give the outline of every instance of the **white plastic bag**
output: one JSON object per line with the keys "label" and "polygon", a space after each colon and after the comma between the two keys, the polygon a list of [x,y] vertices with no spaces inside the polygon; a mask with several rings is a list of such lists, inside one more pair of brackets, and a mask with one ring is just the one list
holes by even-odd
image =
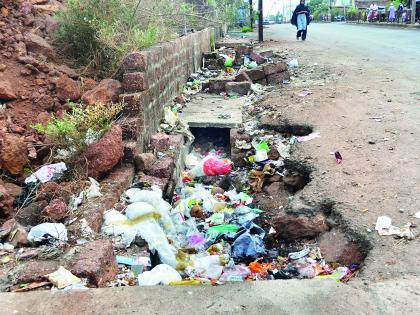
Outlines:
{"label": "white plastic bag", "polygon": [[87,199],[103,196],[100,190],[100,186],[98,182],[94,179],[90,177],[89,176],[90,186],[86,191],[86,195]]}
{"label": "white plastic bag", "polygon": [[27,238],[29,242],[40,242],[46,240],[44,239],[53,238],[61,242],[65,242],[68,240],[67,235],[67,230],[63,223],[43,223],[33,227],[28,234]]}
{"label": "white plastic bag", "polygon": [[138,284],[141,286],[149,286],[162,284],[167,286],[171,282],[177,282],[182,280],[181,276],[175,269],[168,265],[164,264],[160,264],[156,266],[150,271],[147,271],[138,275]]}

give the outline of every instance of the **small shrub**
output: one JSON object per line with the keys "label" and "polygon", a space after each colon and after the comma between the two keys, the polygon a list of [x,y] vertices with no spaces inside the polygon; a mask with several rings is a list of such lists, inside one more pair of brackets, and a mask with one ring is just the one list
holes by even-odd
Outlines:
{"label": "small shrub", "polygon": [[82,152],[86,146],[101,138],[105,131],[109,129],[112,125],[112,121],[123,108],[123,104],[99,104],[87,106],[72,103],[72,113],[66,113],[61,117],[52,116],[46,126],[38,123],[29,126],[41,134],[44,134],[54,143],[55,147],[61,158],[68,158],[72,157],[76,154]]}
{"label": "small shrub", "polygon": [[253,28],[249,26],[243,26],[241,30],[243,33],[249,32],[253,32]]}
{"label": "small shrub", "polygon": [[115,77],[118,73],[125,55],[131,51],[149,47],[160,41],[172,38],[172,33],[159,21],[139,17],[138,1],[128,0],[67,0],[67,9],[56,14],[55,18],[59,23],[59,27],[55,34],[57,45],[65,56],[76,61],[79,66],[85,66],[89,72],[99,77]]}

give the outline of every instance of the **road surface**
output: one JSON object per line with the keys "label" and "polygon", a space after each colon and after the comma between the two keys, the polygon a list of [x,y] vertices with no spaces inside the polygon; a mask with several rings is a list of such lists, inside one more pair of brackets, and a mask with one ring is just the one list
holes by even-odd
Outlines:
{"label": "road surface", "polygon": [[[393,28],[376,26],[358,25],[339,23],[331,23],[325,24],[313,23],[308,26],[308,35],[306,43],[301,43],[315,46],[317,50],[323,50],[327,52],[331,52],[331,58],[338,59],[357,59],[364,63],[366,63],[392,71],[399,72],[400,77],[415,80],[420,80],[420,29]],[[296,36],[295,27],[290,24],[276,24],[264,29],[264,35],[266,40],[268,39],[294,41]]]}

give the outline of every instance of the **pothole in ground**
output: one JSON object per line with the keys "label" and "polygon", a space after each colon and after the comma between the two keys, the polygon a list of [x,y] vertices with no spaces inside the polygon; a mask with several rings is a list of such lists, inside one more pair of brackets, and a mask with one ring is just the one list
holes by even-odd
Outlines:
{"label": "pothole in ground", "polygon": [[[242,281],[249,280],[299,279],[321,277],[347,281],[358,272],[367,253],[359,238],[346,231],[342,222],[333,219],[332,211],[333,207],[332,203],[321,203],[313,205],[304,205],[294,202],[294,196],[310,182],[311,169],[306,165],[288,159],[294,140],[294,136],[281,134],[273,130],[262,137],[250,137],[237,130],[210,128],[192,128],[195,139],[186,161],[186,171],[183,178],[183,184],[177,187],[172,207],[182,215],[182,224],[189,226],[181,231],[185,239],[184,247],[177,255],[177,268],[183,276],[183,283]],[[291,126],[287,131],[297,131],[302,135],[312,132],[311,128],[299,126],[295,128]],[[235,159],[232,171],[227,171],[226,164],[229,159]],[[199,162],[204,160],[213,161],[205,171]],[[257,159],[260,150],[264,150],[267,155]],[[218,171],[228,174],[213,176],[204,176],[210,173],[217,175]]]}

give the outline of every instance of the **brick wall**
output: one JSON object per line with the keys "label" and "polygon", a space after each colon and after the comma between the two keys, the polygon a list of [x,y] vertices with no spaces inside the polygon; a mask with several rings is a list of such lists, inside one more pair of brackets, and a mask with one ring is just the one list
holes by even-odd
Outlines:
{"label": "brick wall", "polygon": [[163,108],[169,104],[178,95],[190,74],[201,67],[203,53],[210,51],[210,35],[214,29],[204,29],[204,30],[181,37],[173,41],[154,46],[150,49],[134,52],[127,57],[124,64],[123,86],[124,92],[120,97],[120,101],[126,103],[125,110],[127,117],[123,127],[125,140],[138,143],[142,150],[148,143],[151,135],[157,131],[159,123],[163,116]]}

